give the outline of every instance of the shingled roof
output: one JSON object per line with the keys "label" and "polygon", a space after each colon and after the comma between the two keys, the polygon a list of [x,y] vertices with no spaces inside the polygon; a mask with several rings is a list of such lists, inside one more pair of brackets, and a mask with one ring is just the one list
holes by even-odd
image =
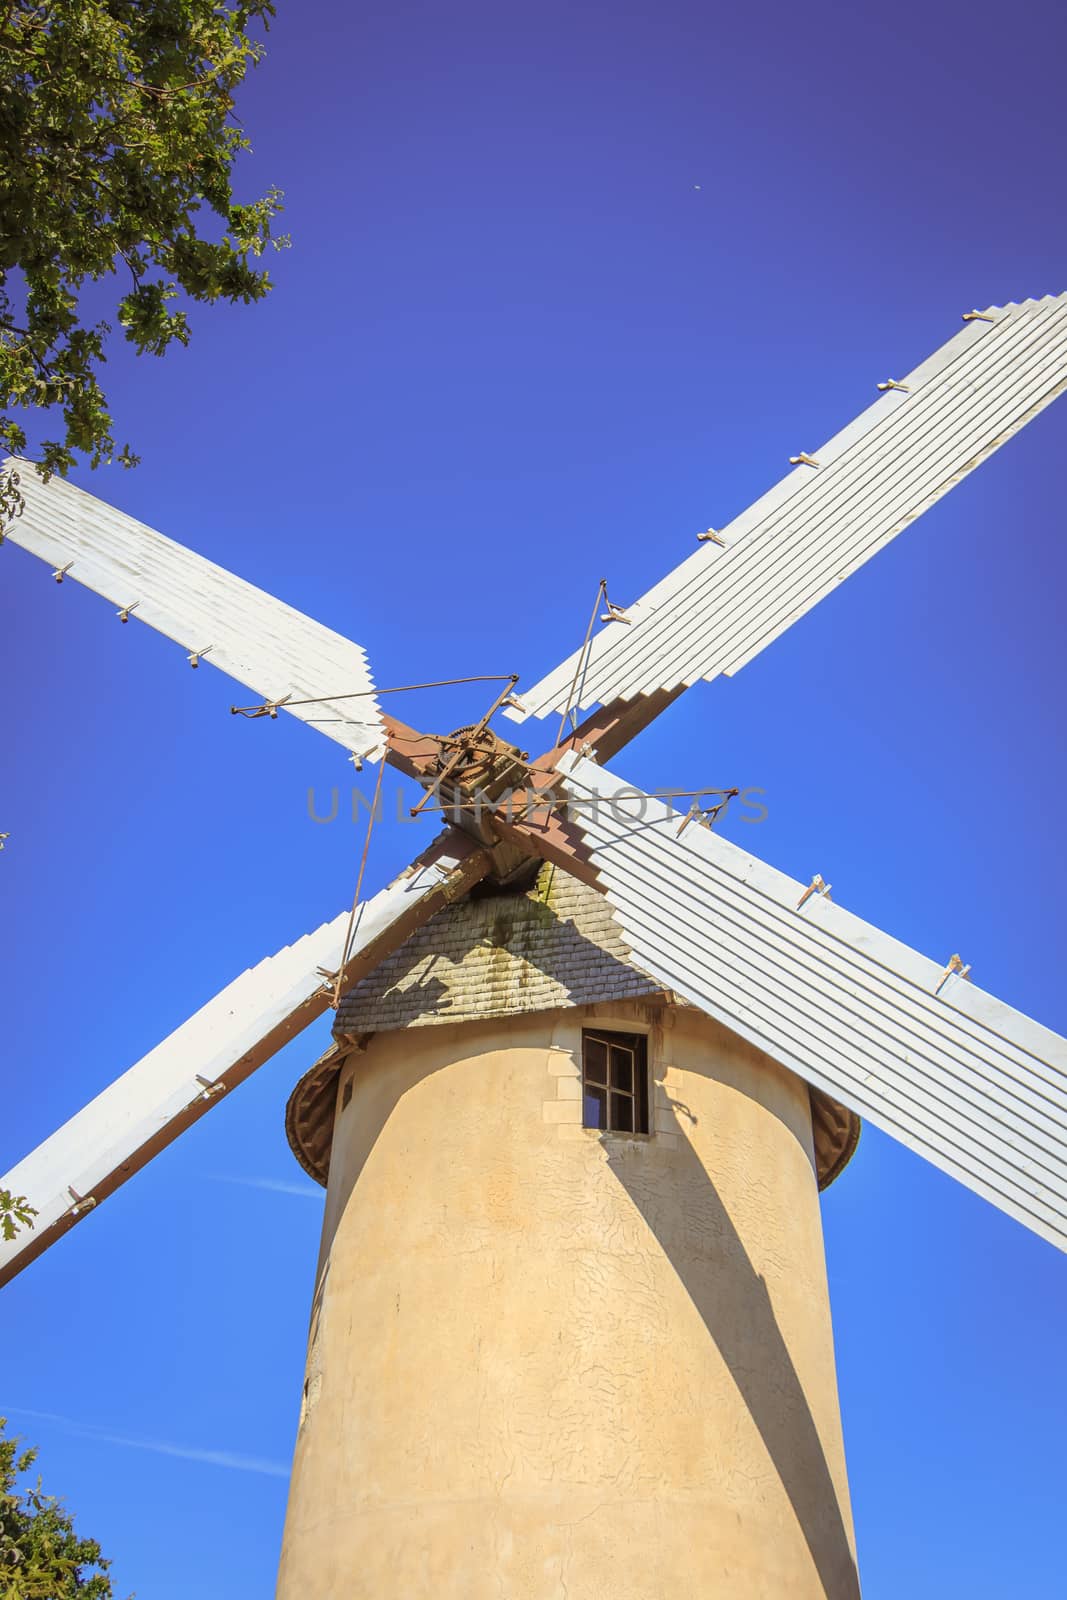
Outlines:
{"label": "shingled roof", "polygon": [[661,987],[632,967],[605,897],[566,874],[546,865],[529,892],[474,896],[437,914],[341,1001],[335,1031],[337,1037],[535,1012],[648,995]]}

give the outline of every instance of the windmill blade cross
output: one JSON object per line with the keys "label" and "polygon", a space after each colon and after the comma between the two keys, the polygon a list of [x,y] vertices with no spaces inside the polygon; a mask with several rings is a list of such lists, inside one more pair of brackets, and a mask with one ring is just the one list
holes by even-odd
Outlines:
{"label": "windmill blade cross", "polygon": [[463,834],[448,830],[400,877],[360,907],[350,939],[348,911],[243,973],[0,1179],[0,1188],[25,1198],[38,1212],[32,1229],[21,1230],[12,1241],[0,1241],[0,1286],[7,1282],[328,1008],[333,988],[328,976],[340,969],[345,988],[360,979],[434,913],[473,886],[489,869],[492,857]]}
{"label": "windmill blade cross", "polygon": [[582,874],[591,873],[612,905],[635,964],[657,981],[837,1099],[1055,1245],[1067,1251],[1067,1041],[963,979],[957,962],[941,966],[705,828],[692,826],[679,833],[679,814],[588,759],[565,755],[559,764],[573,809],[570,824],[583,843]]}
{"label": "windmill blade cross", "polygon": [[[1067,295],[974,314],[955,338],[903,380],[880,384],[883,398],[819,451],[794,457],[796,470],[591,642],[587,657],[571,659],[525,696],[517,718],[601,702],[604,707],[536,763],[487,732],[477,748],[421,734],[381,714],[361,648],[74,486],[28,475],[25,512],[6,537],[115,604],[121,620],[140,619],[266,697],[265,711],[285,708],[359,756],[382,756],[426,786],[452,794],[463,833],[449,832],[392,885],[362,907],[351,945],[346,913],[239,978],[0,1181],[39,1210],[37,1227],[0,1249],[2,1284],[320,1013],[329,1002],[328,970],[342,988],[357,980],[431,915],[491,870],[511,872],[537,854],[606,892],[637,966],[1058,1245],[1067,1249],[1067,1045],[1054,1034],[964,982],[958,962],[944,969],[700,827],[670,828],[677,815],[585,757],[607,759],[697,677],[734,672],[1067,387]],[[497,793],[519,771],[535,793],[555,795],[542,820],[473,804],[475,776]],[[560,795],[587,802],[568,817],[557,806]],[[638,796],[644,816],[627,814],[625,796]]]}
{"label": "windmill blade cross", "polygon": [[358,645],[235,575],[71,484],[55,478],[44,484],[31,464],[11,459],[4,466],[18,472],[25,503],[23,513],[5,530],[4,539],[50,564],[57,581],[78,583],[112,602],[121,620],[142,622],[183,646],[192,665],[212,665],[362,758],[376,758],[384,748],[381,715],[365,653]]}
{"label": "windmill blade cross", "polygon": [[517,720],[670,690],[738,671],[890,541],[1067,388],[1067,293],[972,314],[958,334],[902,380],[880,385],[882,397],[817,451],[797,454],[793,472],[694,553],[593,638],[586,653],[579,651],[521,695],[523,708],[505,713]]}

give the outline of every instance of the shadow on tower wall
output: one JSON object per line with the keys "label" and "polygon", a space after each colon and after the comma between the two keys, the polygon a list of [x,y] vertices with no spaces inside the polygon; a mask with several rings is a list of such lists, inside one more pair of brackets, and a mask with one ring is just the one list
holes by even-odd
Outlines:
{"label": "shadow on tower wall", "polygon": [[[627,1160],[627,1145],[605,1134],[601,1140],[608,1166],[660,1244],[730,1372],[760,1434],[794,1510],[827,1600],[859,1600],[860,1590],[857,1567],[823,1445],[802,1384],[777,1321],[765,1280],[756,1270],[707,1170],[696,1154],[677,1113],[691,1119],[689,1109],[671,1101],[670,1116],[679,1143],[670,1154],[673,1202],[666,1204],[662,1187],[648,1172],[646,1164]],[[692,1271],[692,1234],[697,1231],[730,1284],[730,1295],[716,1296],[714,1271],[698,1275]],[[679,1196],[684,1196],[688,1234],[685,1250],[679,1249]]]}

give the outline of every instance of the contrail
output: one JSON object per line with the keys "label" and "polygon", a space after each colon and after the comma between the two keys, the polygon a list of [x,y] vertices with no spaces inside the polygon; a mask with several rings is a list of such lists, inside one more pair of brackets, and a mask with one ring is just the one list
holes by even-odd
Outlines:
{"label": "contrail", "polygon": [[22,1407],[0,1407],[0,1414],[8,1412],[12,1415],[49,1423],[71,1434],[107,1444],[137,1449],[235,1470],[288,1479],[289,1470],[285,1465],[266,1459],[223,1450],[213,1450],[181,1445],[162,1440],[144,1439],[114,1434],[96,1426],[54,1413]]}
{"label": "contrail", "polygon": [[325,1191],[307,1184],[279,1179],[237,1176],[228,1174],[208,1174],[210,1180],[235,1185],[323,1201],[325,1197]]}

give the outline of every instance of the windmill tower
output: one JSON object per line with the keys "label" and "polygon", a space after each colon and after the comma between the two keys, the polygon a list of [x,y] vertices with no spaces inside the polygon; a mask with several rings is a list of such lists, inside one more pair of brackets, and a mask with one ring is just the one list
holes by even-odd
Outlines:
{"label": "windmill tower", "polygon": [[286,1126],[297,1159],[328,1193],[279,1590],[280,1598],[350,1594],[353,1573],[367,1595],[677,1595],[685,1584],[700,1595],[857,1595],[817,1195],[851,1155],[858,1121],[837,1104],[632,968],[604,898],[549,866],[529,890],[501,890],[441,911],[344,1000],[337,1017],[339,1048],[305,1074],[291,1098]]}
{"label": "windmill tower", "polygon": [[[279,1593],[297,1595],[588,1597],[855,1595],[857,1591],[816,1194],[848,1159],[862,1115],[1061,1248],[1067,1246],[1067,1042],[972,985],[960,956],[932,962],[832,902],[821,877],[802,885],[722,839],[710,826],[723,803],[685,813],[624,783],[607,763],[694,681],[737,671],[1067,387],[1067,295],[965,314],[963,330],[818,451],[797,453],[785,479],[628,609],[607,604],[604,628],[519,700],[510,683],[481,722],[445,738],[421,734],[383,712],[359,647],[73,487],[26,481],[26,512],[7,537],[112,602],[121,620],[143,620],[264,696],[246,715],[296,714],[361,760],[382,758],[420,782],[446,813],[446,830],[397,881],[238,978],[0,1181],[37,1208],[35,1228],[0,1246],[0,1282],[18,1272],[330,1004],[338,1004],[334,1049],[300,1081],[287,1114],[293,1150],[329,1192]],[[534,761],[489,728],[498,708],[515,719],[561,716],[556,742]]]}

